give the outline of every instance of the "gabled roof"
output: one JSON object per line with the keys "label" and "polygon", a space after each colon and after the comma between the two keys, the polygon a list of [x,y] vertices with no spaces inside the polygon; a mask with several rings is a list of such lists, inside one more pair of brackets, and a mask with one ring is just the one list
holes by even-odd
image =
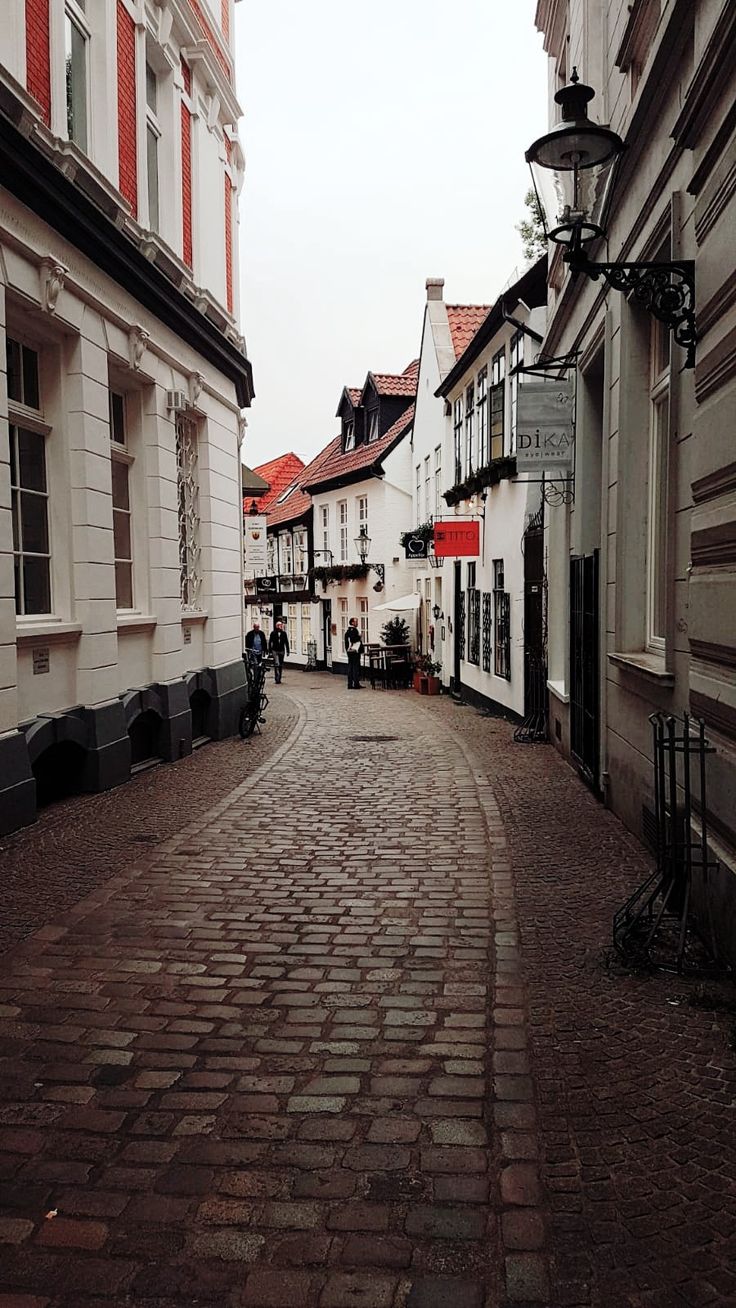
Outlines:
{"label": "gabled roof", "polygon": [[350,387],[344,387],[340,399],[336,413],[336,416],[341,416],[342,411],[346,398],[352,407],[356,408],[360,402],[362,392],[360,388]]}
{"label": "gabled roof", "polygon": [[370,381],[379,396],[394,397],[404,397],[416,395],[419,367],[419,359],[411,362],[402,374],[384,374],[369,372],[361,395],[364,395]]}
{"label": "gabled roof", "polygon": [[447,305],[446,310],[456,359],[460,358],[482,324],[485,320],[492,306],[488,305]]}
{"label": "gabled roof", "polygon": [[464,351],[457,359],[455,366],[449,371],[435,392],[435,396],[447,396],[488,343],[507,320],[506,314],[522,302],[530,309],[544,306],[547,301],[547,256],[544,255],[524,273],[520,279],[500,295],[468,342]]}
{"label": "gabled roof", "polygon": [[267,527],[273,527],[297,520],[304,517],[311,507],[312,501],[311,497],[303,488],[308,478],[317,473],[322,465],[341,444],[341,436],[334,439],[307,464],[287,489],[289,493],[278,497],[267,511]]}
{"label": "gabled roof", "polygon": [[255,468],[254,472],[268,483],[269,490],[256,499],[259,512],[265,512],[269,507],[304,468],[304,461],[291,451]]}
{"label": "gabled roof", "polygon": [[380,470],[381,461],[410,429],[413,424],[415,407],[412,403],[379,440],[369,443],[362,443],[351,451],[343,452],[341,437],[337,437],[325,451],[325,461],[303,478],[303,485],[311,490],[324,486],[331,482],[338,482],[344,478],[348,481],[360,480],[361,471],[367,476]]}

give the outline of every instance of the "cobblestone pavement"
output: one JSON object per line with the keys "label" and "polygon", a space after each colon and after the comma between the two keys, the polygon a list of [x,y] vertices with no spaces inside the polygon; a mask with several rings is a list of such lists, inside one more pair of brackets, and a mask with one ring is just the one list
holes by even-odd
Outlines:
{"label": "cobblestone pavement", "polygon": [[612,1308],[673,1308],[736,1305],[736,1010],[733,989],[706,988],[665,975],[624,975],[609,963],[611,916],[645,875],[644,852],[612,815],[603,809],[551,747],[513,745],[509,726],[444,700],[432,711],[470,747],[499,804],[512,861],[531,1026],[531,1050],[539,1115],[542,1175],[548,1205],[553,1304]]}
{"label": "cobblestone pavement", "polygon": [[294,703],[269,688],[270,699],[264,731],[244,743],[237,738],[209,744],[181,761],[141,773],[123,787],[102,794],[81,796],[47,808],[34,825],[0,840],[3,900],[0,915],[0,953],[74,904],[159,841],[179,831],[201,804],[203,792],[213,798],[229,791],[272,754],[288,734],[297,719]]}
{"label": "cobblestone pavement", "polygon": [[[612,910],[639,875],[641,853],[549,748],[513,746],[509,726],[410,692],[348,694],[334,678],[302,675],[283,687],[299,710],[283,740],[234,792],[222,778],[206,781],[206,801],[225,796],[206,813],[192,788],[186,808],[190,821],[135,864],[136,845],[125,867],[0,960],[0,1308],[484,1308],[574,1305],[619,1308],[736,1304],[736,1151],[732,1113],[736,1065],[725,1015],[687,1006],[680,983],[616,975],[602,964]],[[35,828],[12,846],[33,849]]]}

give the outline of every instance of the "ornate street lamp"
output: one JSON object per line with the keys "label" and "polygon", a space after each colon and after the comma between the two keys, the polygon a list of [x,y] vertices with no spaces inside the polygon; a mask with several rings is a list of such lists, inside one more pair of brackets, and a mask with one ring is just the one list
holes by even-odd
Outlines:
{"label": "ornate street lamp", "polygon": [[535,141],[526,152],[547,239],[564,246],[563,258],[574,274],[583,274],[596,281],[602,276],[610,286],[625,293],[671,329],[677,342],[687,350],[686,367],[694,367],[696,336],[694,302],[694,261],[618,263],[591,262],[584,247],[592,241],[604,236],[619,164],[626,145],[612,129],[591,122],[586,108],[596,92],[580,82],[575,68],[570,83],[554,95],[562,115],[551,131]]}
{"label": "ornate street lamp", "polygon": [[365,526],[360,526],[359,535],[354,540],[360,563],[367,566],[376,572],[382,585],[385,581],[385,566],[382,564],[372,564],[368,563],[368,556],[370,551],[371,539],[367,534],[367,530]]}

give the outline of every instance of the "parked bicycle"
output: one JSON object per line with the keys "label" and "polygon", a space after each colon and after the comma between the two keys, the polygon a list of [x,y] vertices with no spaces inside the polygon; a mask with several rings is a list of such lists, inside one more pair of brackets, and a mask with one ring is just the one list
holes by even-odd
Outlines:
{"label": "parked bicycle", "polygon": [[266,721],[264,716],[269,700],[265,692],[266,675],[268,670],[273,668],[273,659],[264,656],[259,657],[249,650],[244,650],[243,655],[247,687],[247,701],[241,712],[239,722],[239,734],[243,740],[251,736],[257,727],[260,732],[260,725]]}

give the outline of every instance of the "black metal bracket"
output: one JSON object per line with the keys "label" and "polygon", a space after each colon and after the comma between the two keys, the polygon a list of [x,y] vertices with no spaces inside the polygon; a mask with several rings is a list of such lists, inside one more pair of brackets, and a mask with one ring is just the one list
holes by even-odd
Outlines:
{"label": "black metal bracket", "polygon": [[662,322],[672,331],[676,342],[687,351],[685,367],[694,368],[697,337],[695,311],[695,272],[694,261],[623,263],[600,263],[589,260],[585,254],[575,250],[567,261],[573,273],[582,273],[594,280],[603,277],[610,287],[620,291]]}

